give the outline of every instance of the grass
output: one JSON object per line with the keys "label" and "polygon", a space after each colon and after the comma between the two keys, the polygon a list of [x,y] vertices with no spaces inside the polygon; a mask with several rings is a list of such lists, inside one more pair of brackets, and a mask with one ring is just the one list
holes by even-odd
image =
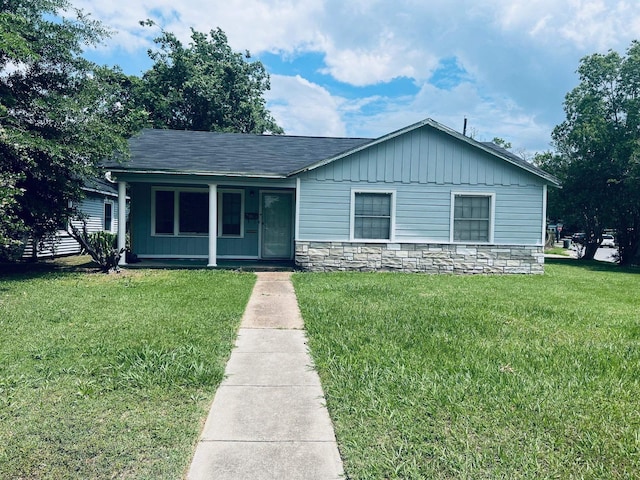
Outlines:
{"label": "grass", "polygon": [[554,248],[545,249],[544,253],[547,254],[569,256],[569,254],[568,250],[561,247],[552,247]]}
{"label": "grass", "polygon": [[0,275],[0,467],[0,478],[41,478],[70,479],[101,478],[177,479],[185,473],[213,395],[222,377],[244,308],[254,282],[254,275],[215,271],[160,271],[138,270],[109,275],[72,271],[54,271],[45,267],[42,271]]}
{"label": "grass", "polygon": [[312,355],[320,374],[348,479],[551,478],[609,479],[640,478],[640,274],[611,265],[548,260],[544,276],[433,276],[377,273],[295,274],[294,283],[307,329]]}

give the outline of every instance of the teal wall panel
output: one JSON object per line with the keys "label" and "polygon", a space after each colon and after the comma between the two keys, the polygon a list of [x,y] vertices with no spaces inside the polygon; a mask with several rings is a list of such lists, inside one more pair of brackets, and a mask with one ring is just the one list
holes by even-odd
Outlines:
{"label": "teal wall panel", "polygon": [[451,192],[479,192],[495,195],[494,244],[537,244],[541,243],[543,181],[518,167],[429,127],[423,127],[394,138],[319,168],[301,174],[299,239],[311,241],[349,241],[351,189],[371,189],[392,190],[396,192],[395,242],[420,241],[448,242],[450,238]]}

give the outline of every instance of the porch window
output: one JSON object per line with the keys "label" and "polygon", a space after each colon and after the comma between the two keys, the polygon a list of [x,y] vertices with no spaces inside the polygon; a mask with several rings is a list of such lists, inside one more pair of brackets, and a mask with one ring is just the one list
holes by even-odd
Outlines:
{"label": "porch window", "polygon": [[244,190],[220,190],[218,193],[218,235],[224,237],[244,237]]}
{"label": "porch window", "polygon": [[492,194],[453,194],[453,231],[452,236],[454,241],[478,242],[487,243],[492,241]]}
{"label": "porch window", "polygon": [[208,234],[209,228],[209,210],[208,193],[204,192],[187,192],[181,191],[179,195],[179,234]]}
{"label": "porch window", "polygon": [[153,233],[157,235],[207,235],[209,230],[209,212],[208,191],[191,190],[155,190],[153,195],[154,223]]}
{"label": "porch window", "polygon": [[104,231],[111,232],[112,228],[113,210],[113,203],[108,201],[104,202],[103,229]]}
{"label": "porch window", "polygon": [[154,198],[155,214],[155,234],[164,235],[174,235],[174,217],[175,213],[174,206],[175,191],[172,191],[159,190],[155,192]]}
{"label": "porch window", "polygon": [[392,192],[353,192],[353,199],[352,203],[353,213],[352,223],[353,227],[352,235],[354,239],[377,240],[390,240],[392,232],[393,196]]}

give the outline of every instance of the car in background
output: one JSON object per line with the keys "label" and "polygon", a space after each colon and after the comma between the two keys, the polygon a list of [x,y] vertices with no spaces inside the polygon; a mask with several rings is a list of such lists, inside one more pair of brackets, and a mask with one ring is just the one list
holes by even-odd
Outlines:
{"label": "car in background", "polygon": [[584,233],[576,233],[572,235],[571,239],[573,243],[577,243],[582,244],[585,242],[586,234]]}
{"label": "car in background", "polygon": [[615,248],[615,240],[613,236],[608,234],[603,234],[602,239],[603,237],[600,247],[604,248],[606,247]]}

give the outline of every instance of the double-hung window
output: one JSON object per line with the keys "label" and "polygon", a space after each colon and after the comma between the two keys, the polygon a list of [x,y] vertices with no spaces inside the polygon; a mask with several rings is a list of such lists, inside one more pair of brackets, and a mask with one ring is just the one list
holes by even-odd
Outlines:
{"label": "double-hung window", "polygon": [[186,190],[164,189],[153,189],[152,206],[153,210],[152,221],[153,225],[152,230],[153,235],[176,235],[195,236],[208,234],[209,228],[209,210],[208,191],[194,189]]}
{"label": "double-hung window", "polygon": [[489,243],[493,241],[493,232],[492,234],[493,223],[492,222],[494,194],[472,194],[452,193],[452,240],[458,242],[470,242]]}
{"label": "double-hung window", "polygon": [[371,240],[391,240],[392,236],[393,222],[393,211],[394,205],[392,192],[362,192],[354,191],[352,201],[352,235],[353,239]]}

